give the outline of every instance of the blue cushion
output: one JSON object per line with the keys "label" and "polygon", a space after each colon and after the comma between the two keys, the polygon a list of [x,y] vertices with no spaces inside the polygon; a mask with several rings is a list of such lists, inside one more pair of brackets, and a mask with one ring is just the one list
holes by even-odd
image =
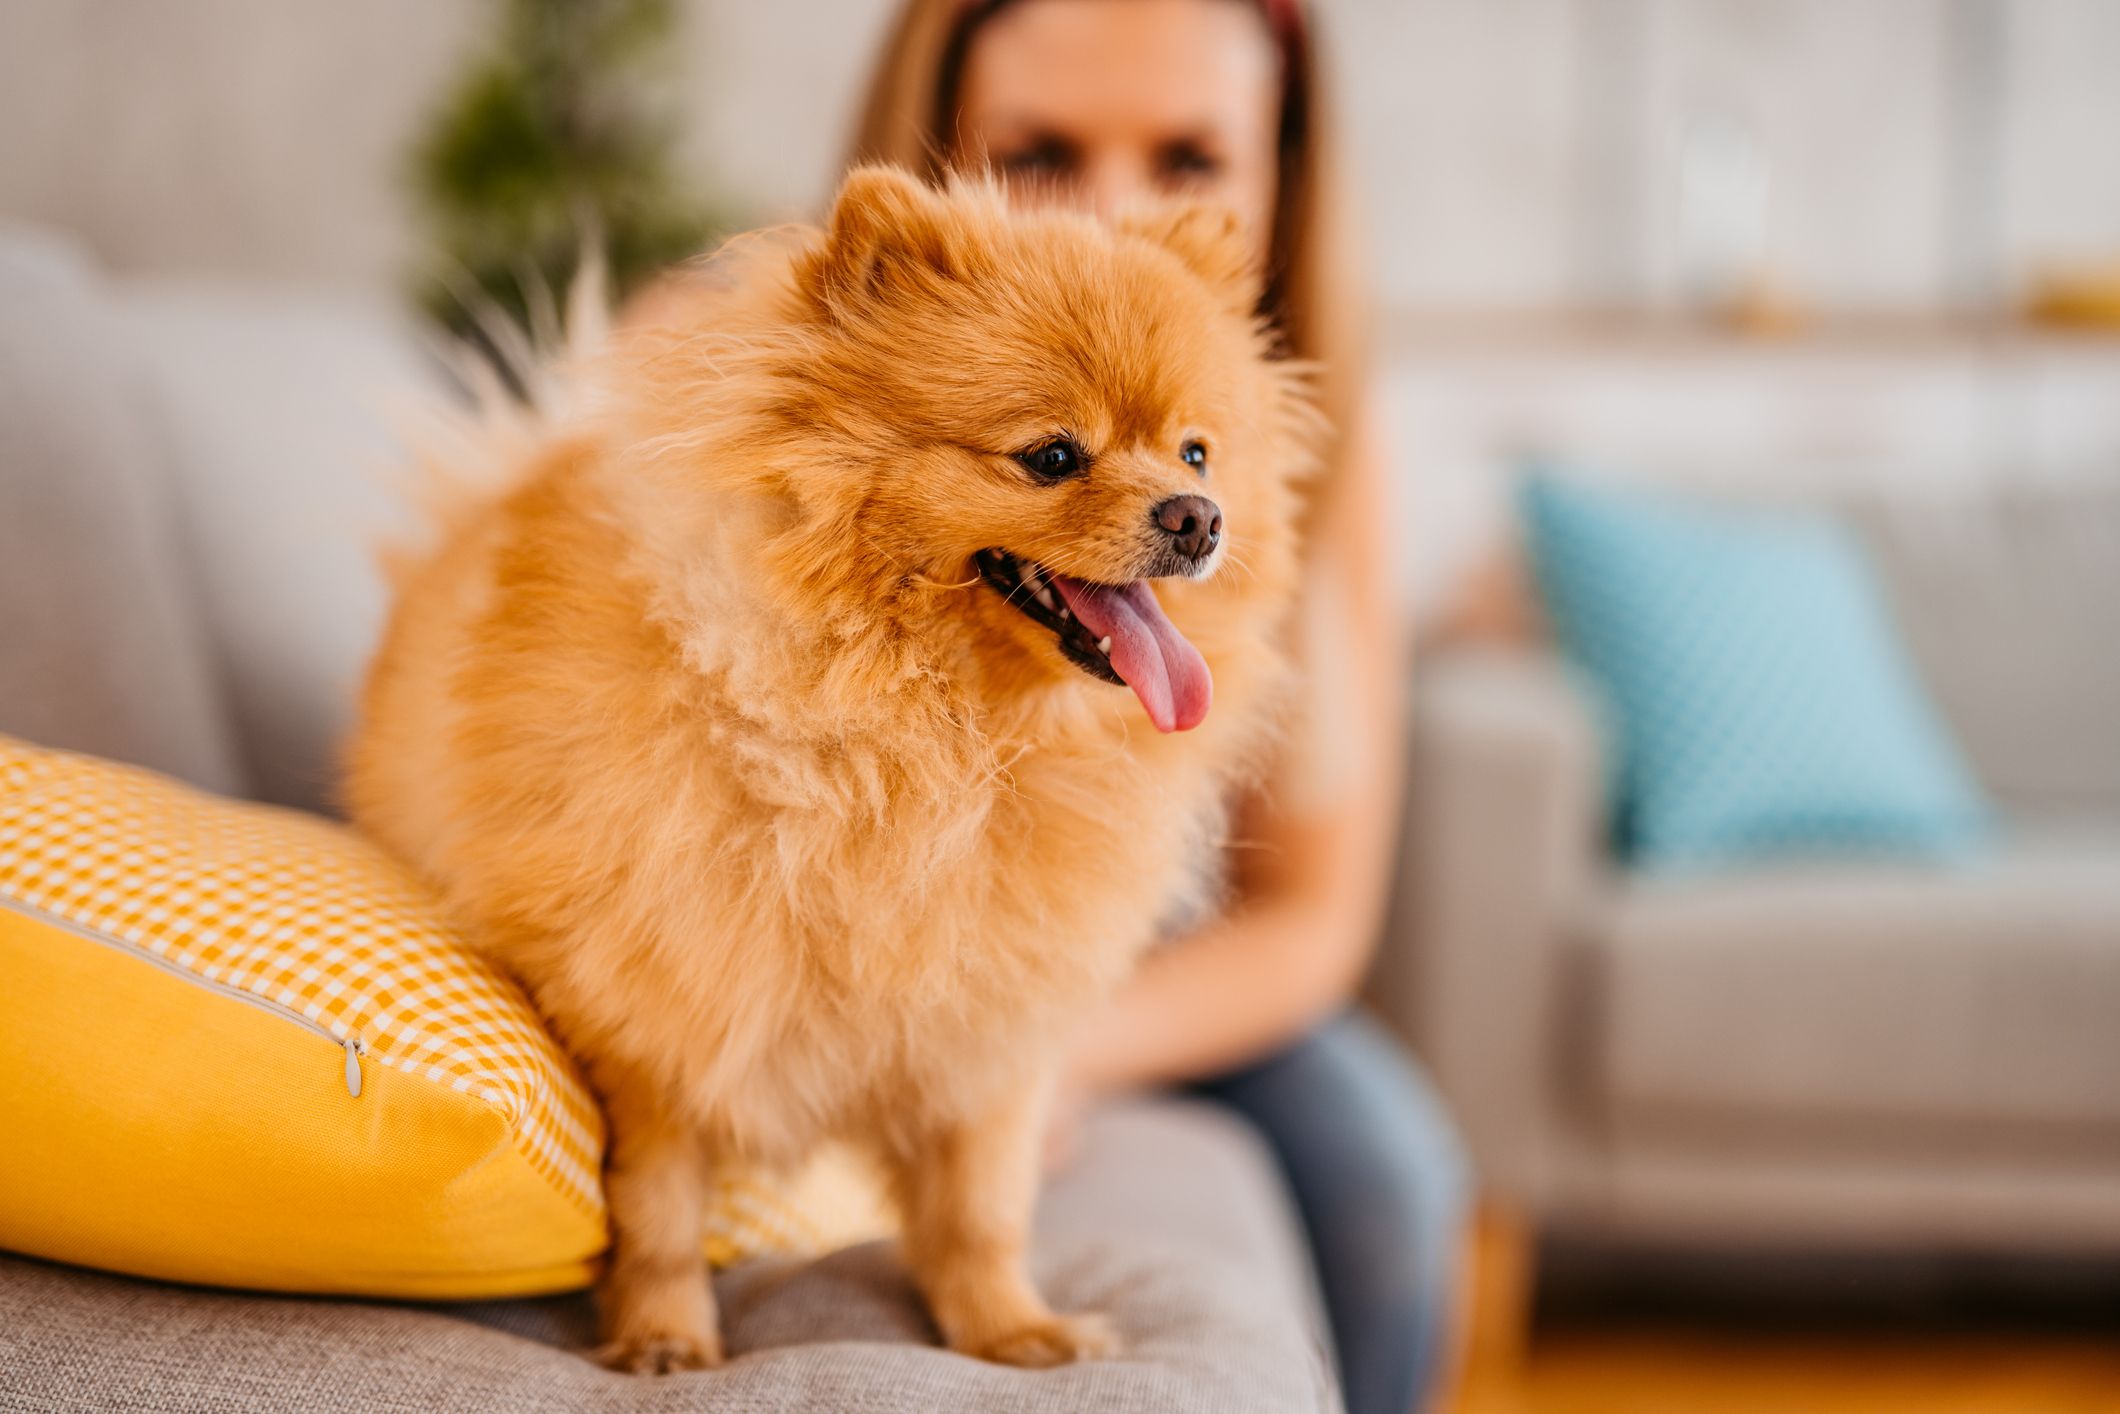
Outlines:
{"label": "blue cushion", "polygon": [[1949,857],[1969,853],[1988,832],[1988,811],[1957,749],[1903,651],[1863,550],[1851,532],[1825,514],[1712,507],[1662,495],[1601,487],[1542,474],[1526,480],[1521,502],[1531,556],[1561,646],[1603,696],[1615,752],[1618,841],[1638,866],[1694,868],[1768,856],[1885,853]]}

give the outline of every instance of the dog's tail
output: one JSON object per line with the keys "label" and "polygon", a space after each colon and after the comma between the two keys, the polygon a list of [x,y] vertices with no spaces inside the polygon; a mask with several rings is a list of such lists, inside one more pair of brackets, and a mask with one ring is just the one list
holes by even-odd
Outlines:
{"label": "dog's tail", "polygon": [[566,371],[601,346],[612,329],[609,265],[602,238],[592,229],[583,236],[581,253],[564,301],[564,315],[548,281],[535,269],[526,269],[518,279],[528,322],[520,321],[492,297],[474,288],[458,294],[477,338],[448,341],[440,354],[483,414],[491,411],[532,412],[553,421],[567,409]]}
{"label": "dog's tail", "polygon": [[604,242],[591,230],[562,304],[545,280],[530,271],[521,281],[528,315],[524,322],[476,289],[459,294],[476,332],[476,339],[437,337],[431,352],[458,392],[406,411],[398,420],[409,455],[398,477],[400,496],[416,511],[414,533],[382,545],[380,553],[386,574],[395,581],[426,559],[436,545],[473,513],[513,490],[530,468],[537,449],[577,411],[585,394],[579,369],[609,338],[614,320]]}

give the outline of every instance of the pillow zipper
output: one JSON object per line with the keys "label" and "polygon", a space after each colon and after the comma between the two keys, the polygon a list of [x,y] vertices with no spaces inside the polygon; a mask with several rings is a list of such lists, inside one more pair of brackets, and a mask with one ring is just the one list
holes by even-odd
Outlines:
{"label": "pillow zipper", "polygon": [[94,942],[153,964],[185,980],[272,1013],[326,1039],[342,1049],[344,1058],[343,1078],[349,1096],[357,1098],[363,1093],[361,1060],[367,1048],[357,1033],[342,1035],[289,1006],[222,981],[202,975],[146,949],[95,930],[0,891],[0,906],[14,911],[88,941]]}

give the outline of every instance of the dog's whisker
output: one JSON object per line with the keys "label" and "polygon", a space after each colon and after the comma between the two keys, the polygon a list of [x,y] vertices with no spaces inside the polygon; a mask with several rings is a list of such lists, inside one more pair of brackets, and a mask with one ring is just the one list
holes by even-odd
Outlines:
{"label": "dog's whisker", "polygon": [[941,592],[952,592],[975,588],[984,581],[976,574],[962,581],[940,581],[916,572],[912,576],[912,582],[923,588],[931,589]]}

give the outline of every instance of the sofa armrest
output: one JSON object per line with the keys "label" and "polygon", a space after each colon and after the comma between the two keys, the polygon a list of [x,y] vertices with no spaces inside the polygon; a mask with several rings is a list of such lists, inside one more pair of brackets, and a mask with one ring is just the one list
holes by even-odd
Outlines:
{"label": "sofa armrest", "polygon": [[1565,922],[1583,900],[1600,852],[1603,808],[1599,746],[1590,707],[1555,656],[1527,651],[1464,650],[1439,653],[1422,663],[1411,698],[1408,808],[1398,879],[1369,999],[1424,1058],[1456,1114],[1488,1191],[1536,1209],[1545,1190],[1543,1144],[1558,1118]]}

